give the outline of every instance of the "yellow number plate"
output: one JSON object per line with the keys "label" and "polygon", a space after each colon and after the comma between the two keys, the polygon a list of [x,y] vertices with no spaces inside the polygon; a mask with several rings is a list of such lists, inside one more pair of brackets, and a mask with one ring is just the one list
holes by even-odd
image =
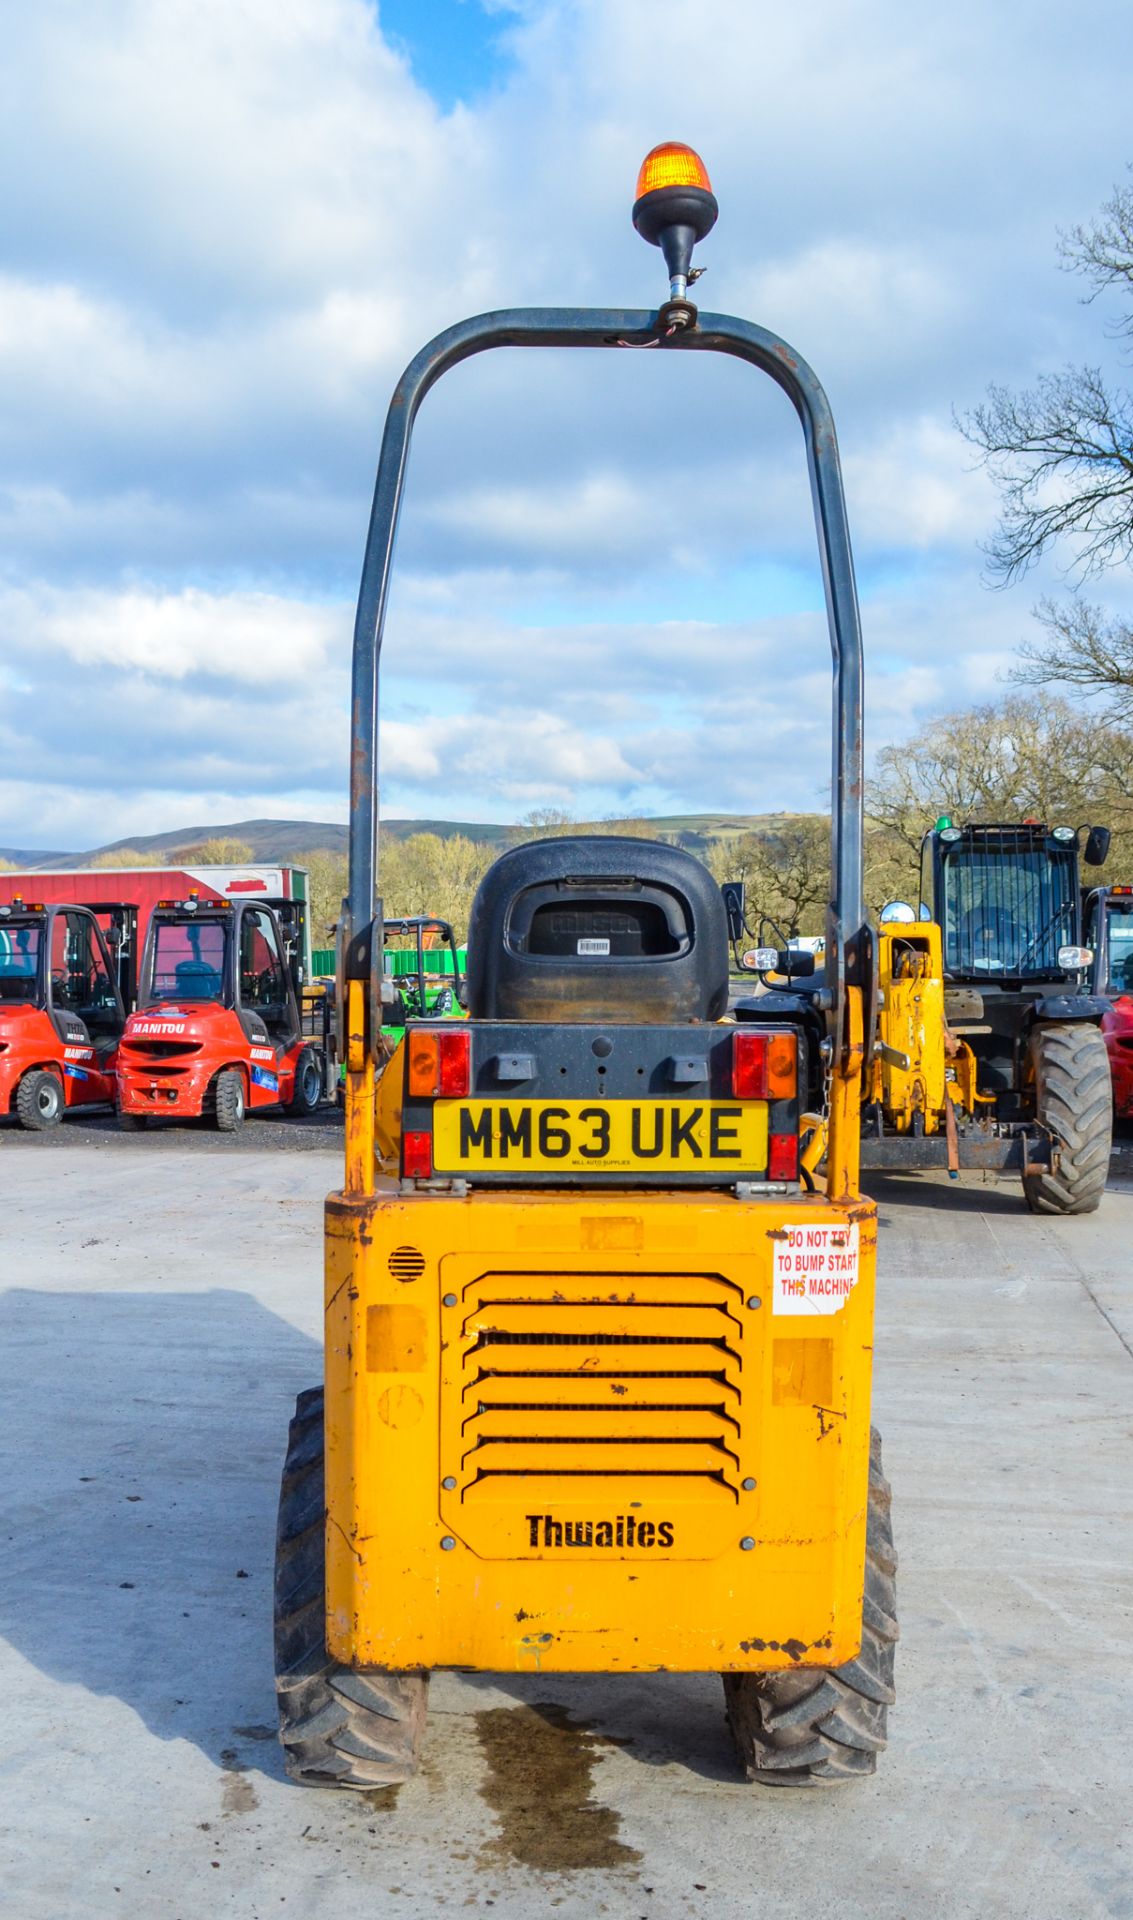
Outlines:
{"label": "yellow number plate", "polygon": [[743,1173],[763,1170],[767,1165],[768,1115],[766,1103],[710,1101],[581,1101],[439,1100],[434,1104],[433,1163],[437,1172],[628,1172]]}

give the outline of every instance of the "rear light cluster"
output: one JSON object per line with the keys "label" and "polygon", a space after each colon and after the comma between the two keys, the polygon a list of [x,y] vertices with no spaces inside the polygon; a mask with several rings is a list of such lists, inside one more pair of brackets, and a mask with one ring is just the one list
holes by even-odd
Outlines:
{"label": "rear light cluster", "polygon": [[[798,1090],[798,1052],[796,1035],[791,1032],[739,1030],[734,1034],[732,1044],[732,1093],[737,1098],[772,1101],[796,1099]],[[797,1131],[774,1133],[769,1136],[767,1177],[770,1182],[794,1182],[799,1178],[799,1147]]]}
{"label": "rear light cluster", "polygon": [[737,1098],[768,1100],[796,1098],[798,1077],[796,1036],[789,1032],[736,1031],[732,1043],[732,1093]]}
{"label": "rear light cluster", "polygon": [[422,1031],[412,1033],[408,1041],[407,1090],[413,1097],[463,1097],[470,1092],[470,1069],[471,1037],[467,1029],[456,1028],[450,1032]]}
{"label": "rear light cluster", "polygon": [[[458,1098],[468,1095],[471,1085],[471,1036],[467,1028],[454,1028],[448,1031],[412,1030],[407,1040],[406,1090],[409,1096],[416,1098]],[[428,1131],[410,1130],[403,1134],[402,1153],[403,1174],[406,1178],[424,1180],[433,1178],[432,1134]]]}

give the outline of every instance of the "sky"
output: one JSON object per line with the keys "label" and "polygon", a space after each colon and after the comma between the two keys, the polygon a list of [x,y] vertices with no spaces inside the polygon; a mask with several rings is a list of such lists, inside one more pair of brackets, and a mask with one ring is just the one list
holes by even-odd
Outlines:
{"label": "sky", "polygon": [[[400,370],[429,336],[464,315],[508,305],[656,306],[667,291],[661,259],[629,222],[638,163],[659,139],[689,140],[703,155],[722,209],[699,253],[701,306],[752,319],[789,339],[824,381],[838,425],[866,642],[868,753],[960,706],[999,697],[1039,597],[1067,586],[1057,561],[1005,591],[988,588],[980,546],[995,525],[995,492],[953,424],[996,381],[1018,386],[1071,360],[1118,366],[1119,347],[1057,261],[1057,233],[1096,213],[1133,157],[1125,127],[1133,22],[1126,0],[909,7],[908,0],[717,0],[694,19],[685,0],[43,0],[7,13],[0,97],[0,777],[0,846],[75,849],[187,825],[261,817],[345,820],[352,616],[384,410]],[[382,657],[382,809],[393,816],[512,820],[545,805],[582,815],[823,808],[828,799],[830,666],[803,446],[787,401],[756,371],[711,355],[494,353],[457,368],[426,399],[416,432]],[[1128,583],[1107,578],[1104,597],[1127,610]]]}

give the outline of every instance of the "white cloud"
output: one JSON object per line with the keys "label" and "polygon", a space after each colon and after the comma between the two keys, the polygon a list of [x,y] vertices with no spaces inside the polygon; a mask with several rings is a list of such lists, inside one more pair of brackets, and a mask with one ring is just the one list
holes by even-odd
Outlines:
{"label": "white cloud", "polygon": [[0,618],[9,658],[29,661],[44,649],[67,666],[83,669],[137,669],[153,681],[181,681],[192,675],[219,677],[259,689],[293,687],[325,669],[336,646],[340,660],[345,652],[344,610],[305,605],[257,591],[219,596],[189,587],[175,594],[91,589],[68,593],[42,586],[37,590],[0,590]]}
{"label": "white cloud", "polygon": [[[793,338],[828,386],[839,425],[864,606],[873,737],[896,737],[939,708],[988,694],[1028,625],[1032,590],[993,599],[981,588],[976,542],[990,530],[995,502],[949,422],[993,378],[1024,382],[1038,364],[1103,351],[1098,312],[1081,312],[1054,261],[1055,228],[1089,216],[1122,170],[1130,22],[1124,0],[1088,0],[1085,16],[1036,0],[1028,26],[975,0],[922,16],[893,0],[786,10],[722,0],[691,44],[685,0],[526,0],[512,7],[507,75],[474,106],[441,113],[385,39],[369,0],[54,0],[5,22],[10,93],[0,131],[0,159],[19,188],[0,208],[5,270],[0,280],[0,733],[5,753],[9,841],[83,820],[82,839],[108,837],[131,806],[219,818],[304,804],[333,818],[343,794],[351,607],[385,402],[399,369],[424,338],[463,313],[508,303],[652,304],[662,291],[661,261],[629,229],[629,200],[640,154],[666,132],[701,143],[721,201],[720,226],[703,249],[705,305],[752,316]],[[826,781],[828,672],[802,449],[783,396],[729,362],[631,354],[503,355],[462,368],[424,408],[414,453],[388,641],[387,797],[498,816],[547,799],[705,805],[820,804]]]}

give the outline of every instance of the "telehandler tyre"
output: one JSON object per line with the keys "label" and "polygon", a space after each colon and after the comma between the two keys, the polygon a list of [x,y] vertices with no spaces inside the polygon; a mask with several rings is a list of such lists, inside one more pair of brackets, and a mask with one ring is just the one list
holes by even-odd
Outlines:
{"label": "telehandler tyre", "polygon": [[1027,1070],[1034,1087],[1036,1119],[1053,1133],[1060,1145],[1059,1166],[1023,1176],[1024,1195],[1032,1212],[1050,1214],[1080,1214],[1096,1210],[1104,1193],[1112,1145],[1112,1091],[1108,1055],[1102,1031],[1095,1025],[1072,1023],[1036,1025],[1029,1040]]}
{"label": "telehandler tyre", "polygon": [[15,1104],[17,1116],[22,1127],[32,1131],[50,1131],[61,1122],[65,1109],[65,1102],[62,1084],[56,1074],[46,1069],[34,1069],[24,1075],[18,1086]]}
{"label": "telehandler tyre", "polygon": [[325,1597],[324,1393],[321,1387],[300,1394],[290,1429],[280,1497],[275,1568],[275,1663],[281,1739],[289,1776],[307,1785],[367,1790],[404,1781],[415,1772],[426,1719],[428,1676],[423,1672],[394,1673],[378,1669],[352,1670],[329,1657],[325,1645]]}
{"label": "telehandler tyre", "polygon": [[223,1069],[218,1075],[215,1084],[215,1123],[218,1130],[228,1132],[238,1131],[243,1124],[245,1116],[245,1098],[243,1078],[238,1069]]}
{"label": "telehandler tyre", "polygon": [[862,1645],[858,1657],[835,1670],[809,1669],[723,1675],[728,1723],[749,1779],[774,1786],[821,1786],[872,1774],[887,1739],[887,1710],[894,1700],[894,1655],[897,1634],[895,1579],[897,1560],[893,1544],[889,1485],[882,1472],[880,1434],[871,1428],[870,1462]]}

